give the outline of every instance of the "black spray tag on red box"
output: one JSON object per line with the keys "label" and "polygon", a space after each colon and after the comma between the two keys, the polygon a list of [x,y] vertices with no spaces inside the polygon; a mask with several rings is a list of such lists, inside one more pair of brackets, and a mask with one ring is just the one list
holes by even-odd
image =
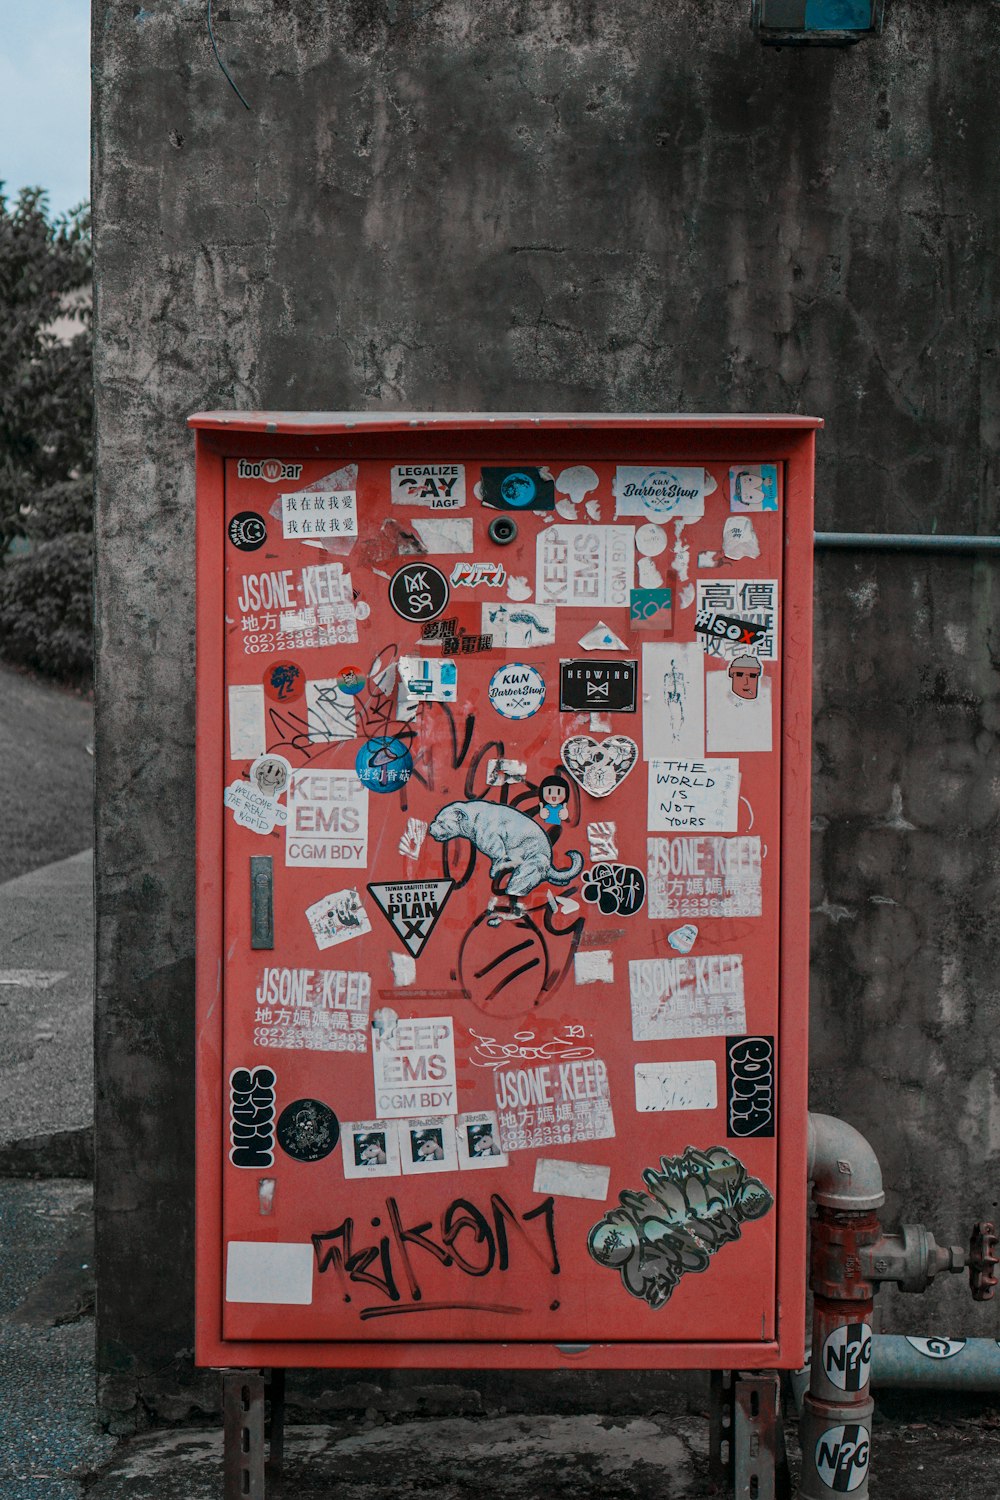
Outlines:
{"label": "black spray tag on red box", "polygon": [[608,661],[572,660],[560,662],[560,710],[576,712],[624,712],[635,713],[636,709],[638,664],[636,660]]}
{"label": "black spray tag on red box", "polygon": [[727,1109],[727,1133],[730,1138],[773,1137],[775,1133],[775,1069],[773,1036],[735,1036],[726,1038]]}
{"label": "black spray tag on red box", "polygon": [[481,492],[483,504],[505,511],[553,510],[555,505],[554,480],[543,476],[539,468],[525,465],[513,467],[484,467],[481,471]]}

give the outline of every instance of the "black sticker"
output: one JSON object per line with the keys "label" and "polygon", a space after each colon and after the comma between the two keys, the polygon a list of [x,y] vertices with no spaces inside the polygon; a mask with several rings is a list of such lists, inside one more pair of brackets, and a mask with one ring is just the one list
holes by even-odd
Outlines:
{"label": "black sticker", "polygon": [[544,477],[537,467],[519,466],[515,467],[484,467],[481,472],[481,485],[482,499],[485,504],[503,510],[515,511],[536,510],[553,510],[555,503],[555,487],[552,477]]}
{"label": "black sticker", "polygon": [[277,1124],[277,1140],[284,1152],[297,1161],[312,1162],[321,1160],[330,1154],[338,1144],[340,1129],[336,1114],[325,1104],[312,1098],[303,1098],[290,1103],[280,1114]]}
{"label": "black sticker", "polygon": [[275,1089],[276,1075],[270,1068],[262,1067],[257,1069],[235,1068],[230,1075],[230,1160],[234,1166],[253,1169],[270,1167],[273,1163]]}
{"label": "black sticker", "polygon": [[263,517],[252,511],[244,511],[233,516],[228,525],[228,534],[230,542],[241,551],[256,551],[267,541],[267,528]]}
{"label": "black sticker", "polygon": [[637,692],[637,660],[609,661],[571,660],[560,662],[560,711],[607,712],[635,712]]}
{"label": "black sticker", "polygon": [[598,905],[600,911],[607,916],[613,914],[632,915],[639,911],[644,904],[646,893],[645,875],[637,868],[622,864],[594,864],[592,869],[584,873],[582,894],[585,902]]}
{"label": "black sticker", "polygon": [[755,1137],[774,1137],[775,1131],[774,1036],[738,1036],[726,1038],[727,1100],[728,1136],[740,1138]]}
{"label": "black sticker", "polygon": [[395,612],[405,620],[420,622],[434,619],[442,613],[448,603],[449,589],[445,576],[436,568],[425,563],[411,563],[403,566],[394,574],[389,587],[389,600]]}
{"label": "black sticker", "polygon": [[433,880],[417,880],[368,884],[368,890],[398,936],[413,957],[419,956],[429,938],[454,885],[451,879]]}
{"label": "black sticker", "polygon": [[696,633],[742,646],[751,647],[766,638],[770,628],[769,624],[759,624],[707,610],[701,610],[696,613],[694,629]]}

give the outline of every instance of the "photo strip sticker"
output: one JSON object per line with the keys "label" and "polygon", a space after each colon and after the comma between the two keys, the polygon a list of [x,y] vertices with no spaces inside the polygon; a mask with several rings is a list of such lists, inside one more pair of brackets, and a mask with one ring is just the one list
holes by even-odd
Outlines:
{"label": "photo strip sticker", "polygon": [[452,1117],[429,1116],[402,1120],[398,1124],[401,1166],[403,1174],[416,1176],[458,1170],[458,1164],[456,1143],[455,1122]]}
{"label": "photo strip sticker", "polygon": [[375,1119],[370,1121],[347,1122],[342,1125],[342,1150],[344,1174],[346,1179],[396,1176],[400,1174],[399,1146],[395,1121]]}
{"label": "photo strip sticker", "polygon": [[501,1150],[496,1113],[492,1111],[478,1111],[457,1116],[456,1124],[458,1162],[461,1169],[478,1169],[508,1166],[508,1156]]}

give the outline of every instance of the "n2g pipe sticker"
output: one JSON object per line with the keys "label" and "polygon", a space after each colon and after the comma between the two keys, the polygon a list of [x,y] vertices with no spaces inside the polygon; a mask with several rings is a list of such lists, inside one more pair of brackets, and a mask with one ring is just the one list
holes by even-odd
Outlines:
{"label": "n2g pipe sticker", "polygon": [[822,1370],[828,1381],[837,1389],[847,1392],[860,1392],[867,1387],[870,1377],[872,1353],[872,1328],[865,1322],[856,1322],[835,1328],[824,1341],[821,1358]]}

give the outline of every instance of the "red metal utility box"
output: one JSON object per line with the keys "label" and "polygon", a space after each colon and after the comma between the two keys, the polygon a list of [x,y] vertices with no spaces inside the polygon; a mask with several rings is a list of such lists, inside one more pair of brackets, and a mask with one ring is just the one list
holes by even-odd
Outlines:
{"label": "red metal utility box", "polygon": [[808,869],[814,418],[778,416],[594,416],[218,413],[197,414],[198,758],[198,1361],[204,1365],[716,1367],[798,1366],[804,1357]]}

